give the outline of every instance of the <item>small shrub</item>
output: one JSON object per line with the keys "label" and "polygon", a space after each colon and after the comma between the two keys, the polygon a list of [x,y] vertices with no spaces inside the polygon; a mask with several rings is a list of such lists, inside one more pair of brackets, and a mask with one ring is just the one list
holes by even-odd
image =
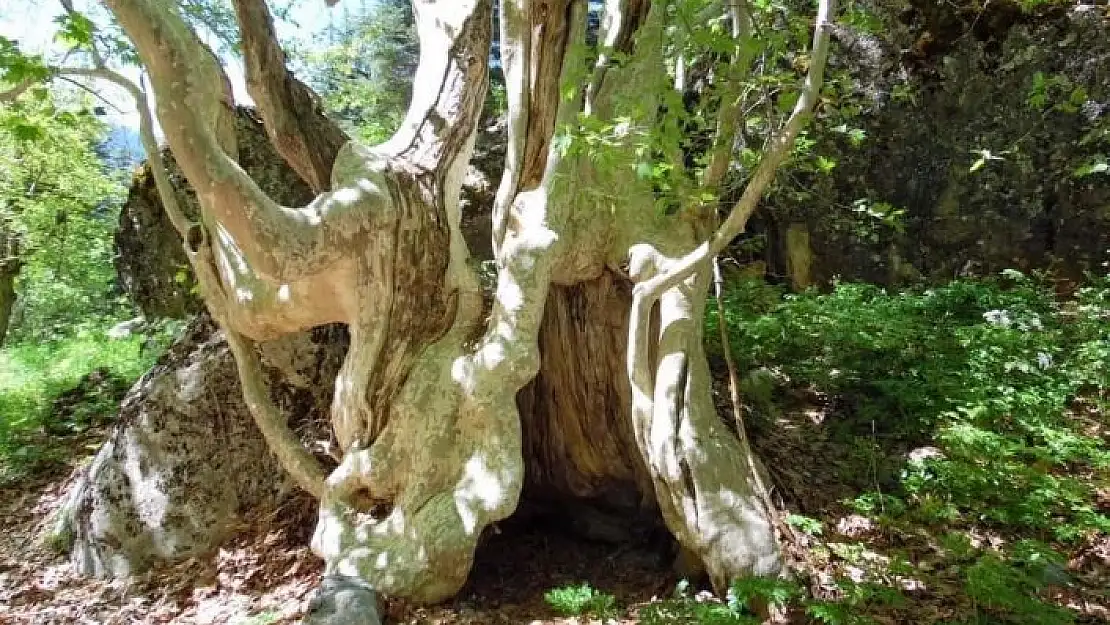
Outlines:
{"label": "small shrub", "polygon": [[600,618],[607,618],[615,615],[617,611],[617,604],[614,596],[595,589],[587,583],[579,585],[570,585],[550,590],[544,595],[545,601],[559,614],[565,616],[581,616],[590,615]]}
{"label": "small shrub", "polygon": [[[143,350],[144,337],[136,336],[123,340],[109,340],[101,332],[83,332],[57,341],[11,345],[0,350],[0,483],[17,479],[43,466],[62,460],[66,450],[52,443],[55,436],[78,433],[89,425],[112,416],[118,408],[118,390],[127,386],[149,368],[157,354],[157,350]],[[97,377],[105,378],[106,388],[90,385],[87,393],[82,393],[78,387]]]}

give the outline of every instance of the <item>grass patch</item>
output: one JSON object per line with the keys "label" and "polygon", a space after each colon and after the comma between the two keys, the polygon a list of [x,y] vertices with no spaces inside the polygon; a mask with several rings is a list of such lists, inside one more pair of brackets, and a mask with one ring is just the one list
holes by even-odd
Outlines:
{"label": "grass patch", "polygon": [[[940,287],[893,293],[872,285],[838,284],[828,293],[785,294],[760,283],[736,284],[727,295],[726,321],[735,355],[745,380],[773,380],[774,389],[748,383],[753,430],[775,427],[775,411],[785,411],[792,390],[802,389],[826,401],[833,415],[821,425],[828,437],[860,451],[860,465],[871,465],[855,496],[842,502],[845,511],[864,516],[877,531],[876,538],[845,537],[821,528],[837,528],[837,518],[809,519],[797,513],[786,520],[809,537],[809,552],[822,571],[843,574],[820,600],[802,600],[809,617],[823,623],[862,622],[870,604],[882,612],[898,601],[873,601],[880,587],[900,593],[902,586],[944,590],[954,608],[948,623],[1067,624],[1083,617],[1065,606],[1068,597],[1097,597],[1106,572],[1069,564],[1110,532],[1104,493],[1110,488],[1110,392],[1110,280],[1095,277],[1073,297],[1061,301],[1047,279],[1010,271],[993,280],[959,280]],[[900,459],[881,475],[876,475],[877,456]],[[711,311],[707,336],[715,336],[720,319]]]}
{"label": "grass patch", "polygon": [[151,366],[159,350],[153,349],[143,350],[144,336],[138,335],[119,340],[108,339],[100,331],[85,331],[72,336],[49,342],[16,344],[0,349],[0,483],[12,481],[43,465],[61,459],[56,456],[63,451],[52,444],[53,434],[68,432],[79,433],[87,424],[113,415],[117,408],[118,394],[100,390],[96,388],[76,398],[79,405],[69,407],[63,424],[54,412],[55,402],[92,375],[106,376],[117,383],[130,384]]}

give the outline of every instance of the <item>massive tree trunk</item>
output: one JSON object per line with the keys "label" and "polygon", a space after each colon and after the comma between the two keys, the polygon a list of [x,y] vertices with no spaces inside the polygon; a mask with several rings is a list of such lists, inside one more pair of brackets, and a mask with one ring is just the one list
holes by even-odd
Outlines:
{"label": "massive tree trunk", "polygon": [[[651,130],[670,80],[664,65],[666,7],[643,0],[607,1],[595,59],[586,45],[587,0],[502,0],[500,41],[508,101],[506,165],[492,210],[491,239],[497,274],[491,303],[485,304],[460,225],[459,195],[485,94],[491,15],[490,0],[418,0],[413,5],[422,50],[411,107],[399,131],[381,146],[340,143],[302,85],[286,74],[263,0],[238,0],[249,85],[278,152],[319,195],[304,207],[283,207],[236,164],[237,140],[227,81],[218,64],[170,3],[147,0],[105,0],[138,49],[158,100],[157,115],[178,165],[196,191],[202,213],[196,224],[181,213],[156,160],[153,174],[171,219],[182,234],[208,308],[224,331],[241,379],[244,400],[268,445],[295,483],[321,501],[313,545],[331,573],[362,577],[386,594],[430,602],[450,597],[465,583],[483,529],[513,512],[524,489],[560,496],[632,501],[656,511],[684,548],[702,562],[718,589],[738,575],[779,573],[782,564],[753,458],[714,412],[702,330],[711,256],[739,231],[790,145],[817,92],[806,92],[737,207],[708,243],[698,244],[713,229],[715,214],[693,205],[674,215],[659,214],[650,181],[636,175],[637,139]],[[335,381],[330,420],[342,459],[330,474],[301,444],[268,392],[255,344],[335,322],[347,324],[351,343]],[[583,114],[609,125],[604,167],[588,152],[567,147]],[[717,186],[725,172],[737,123],[724,115],[705,184]],[[727,3],[736,29],[742,26],[740,3]],[[815,43],[816,85],[824,58]]]}

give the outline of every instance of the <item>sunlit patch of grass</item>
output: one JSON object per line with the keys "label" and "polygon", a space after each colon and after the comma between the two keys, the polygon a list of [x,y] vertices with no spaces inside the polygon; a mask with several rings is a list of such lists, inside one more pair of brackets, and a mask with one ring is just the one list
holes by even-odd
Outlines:
{"label": "sunlit patch of grass", "polygon": [[[44,429],[51,425],[53,402],[58,396],[77,385],[86,376],[98,369],[117,379],[129,382],[138,378],[152,363],[156,350],[145,353],[142,348],[145,336],[134,336],[118,340],[107,339],[101,332],[87,331],[70,337],[48,342],[15,344],[0,349],[0,482],[9,481],[25,474],[44,461],[53,459],[48,437],[43,435]],[[86,410],[107,417],[116,409],[114,398],[89,397]]]}

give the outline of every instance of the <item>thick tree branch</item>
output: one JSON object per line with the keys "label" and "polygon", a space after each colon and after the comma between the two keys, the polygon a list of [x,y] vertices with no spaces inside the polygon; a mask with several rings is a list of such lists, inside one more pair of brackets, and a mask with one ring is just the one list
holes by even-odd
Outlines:
{"label": "thick tree branch", "polygon": [[781,555],[774,539],[771,511],[767,509],[760,479],[746,448],[723,432],[711,398],[710,375],[702,346],[705,296],[712,258],[740,231],[788,152],[818,97],[829,41],[828,24],[833,0],[820,0],[810,67],[801,96],[789,120],[774,139],[738,203],[710,239],[682,257],[670,258],[651,244],[634,244],[629,250],[629,274],[634,282],[625,365],[632,390],[632,420],[640,449],[651,472],[664,519],[679,541],[701,559],[717,588],[725,588],[735,575],[771,575],[781,571]]}
{"label": "thick tree branch", "polygon": [[389,140],[376,148],[376,152],[395,158],[402,158],[415,168],[445,174],[458,166],[457,159],[461,157],[469,158],[471,148],[459,149],[473,139],[478,120],[471,114],[476,104],[479,111],[487,89],[489,45],[489,7],[481,0],[414,0],[413,9],[420,46],[420,60],[413,80],[414,88],[409,108],[399,128]]}
{"label": "thick tree branch", "polygon": [[322,465],[302,444],[288,425],[285,417],[270,399],[269,391],[264,383],[260,360],[250,340],[225,326],[225,335],[237,366],[244,399],[269,448],[277,457],[283,468],[291,475],[298,486],[318,499],[322,499],[326,492],[326,476]]}
{"label": "thick tree branch", "polygon": [[153,120],[145,92],[132,81],[102,65],[96,68],[59,68],[57,74],[107,80],[127,90],[135,101],[140,118],[140,135],[161,202],[175,228],[181,236],[199,285],[214,316],[223,328],[238,369],[244,399],[257,425],[281,464],[301,488],[318,498],[323,496],[325,489],[325,475],[322,466],[303,446],[288,426],[285,418],[271,400],[263,379],[260,359],[249,339],[238,333],[229,322],[232,303],[228,299],[215,268],[214,256],[208,237],[204,236],[190,244],[189,240],[194,232],[205,233],[203,227],[187,218],[178,203],[176,194],[167,174],[153,130]]}
{"label": "thick tree branch", "polygon": [[733,207],[725,220],[709,239],[687,255],[669,265],[665,271],[639,282],[634,288],[634,298],[649,309],[662,292],[684,280],[725,248],[744,228],[781,164],[789,154],[800,131],[806,122],[819,96],[830,40],[830,20],[835,0],[820,0],[814,34],[810,64],[801,94],[790,117],[782,129],[770,141],[767,151],[748,183],[741,197]]}
{"label": "thick tree branch", "polygon": [[338,126],[322,113],[317,95],[288,71],[285,55],[277,40],[272,17],[265,0],[235,0],[248,90],[265,122],[264,127],[273,145],[291,167],[318,193],[329,189],[332,166],[339,149],[349,139]]}
{"label": "thick tree branch", "polygon": [[162,129],[179,165],[198,193],[201,204],[234,238],[254,271],[276,282],[288,282],[317,270],[320,254],[328,251],[324,234],[329,210],[335,208],[333,201],[316,202],[303,209],[282,207],[269,198],[239,166],[226,149],[234,149],[234,125],[229,84],[214,54],[198,39],[173,4],[148,0],[105,0],[136,47],[149,74],[157,99],[157,110]]}
{"label": "thick tree branch", "polygon": [[494,257],[499,258],[500,244],[504,237],[509,211],[509,206],[517,192],[522,171],[527,134],[529,105],[531,92],[527,87],[530,83],[530,55],[532,47],[529,43],[531,20],[530,13],[531,3],[524,0],[501,0],[500,46],[506,91],[508,114],[506,152],[502,176],[492,210],[492,234]]}

